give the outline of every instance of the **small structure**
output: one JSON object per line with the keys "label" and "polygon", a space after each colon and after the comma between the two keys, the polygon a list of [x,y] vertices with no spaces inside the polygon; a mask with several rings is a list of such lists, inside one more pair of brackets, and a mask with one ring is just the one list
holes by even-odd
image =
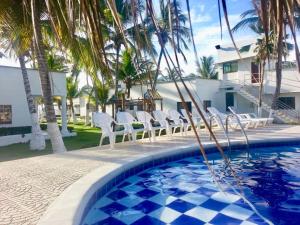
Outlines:
{"label": "small structure", "polygon": [[125,94],[122,95],[122,99],[118,99],[112,98],[110,102],[112,105],[112,115],[114,116],[115,111],[144,111],[151,112],[155,110],[156,110],[156,102],[159,101],[161,111],[163,108],[163,99],[157,91],[158,90],[154,91],[150,89],[148,89],[144,94],[144,98],[130,99],[125,99]]}

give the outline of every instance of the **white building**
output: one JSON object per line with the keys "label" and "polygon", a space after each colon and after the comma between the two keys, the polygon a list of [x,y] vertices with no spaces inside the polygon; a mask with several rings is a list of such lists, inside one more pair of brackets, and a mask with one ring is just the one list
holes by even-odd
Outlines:
{"label": "white building", "polygon": [[[259,67],[255,62],[255,56],[256,40],[250,41],[245,41],[237,42],[241,57],[241,59],[237,53],[232,44],[219,46],[216,46],[218,57],[216,65],[219,75],[219,80],[210,80],[198,78],[186,78],[185,81],[195,99],[201,107],[213,106],[226,113],[229,105],[235,107],[240,113],[247,112],[257,113],[259,87],[260,83],[259,78],[260,76]],[[278,122],[299,122],[300,108],[300,75],[292,62],[287,68],[287,62],[285,62],[283,67],[281,93],[278,103],[279,109],[275,111],[271,110],[271,104],[276,82],[275,66],[275,62],[271,60],[270,64],[266,64],[265,73],[263,95],[263,103],[262,108],[264,116],[268,116],[271,111]],[[156,88],[163,99],[163,110],[173,109],[177,109],[181,108],[181,100],[173,82],[159,81]],[[147,91],[148,87],[138,85],[131,88],[131,99],[143,98],[143,94]],[[82,116],[86,115],[86,98],[76,101],[76,112]],[[180,81],[178,83],[181,89],[191,111],[196,110]],[[111,106],[107,106],[107,113],[112,113]],[[160,109],[160,102],[157,102],[156,108]],[[131,111],[138,110],[137,108],[132,108]]]}
{"label": "white building", "polygon": [[[255,58],[256,54],[255,50],[256,46],[255,41],[244,41],[236,43],[240,51],[241,59],[238,55],[232,44],[228,45],[216,46],[218,53],[217,67],[219,73],[219,77],[222,81],[221,89],[225,90],[225,98],[226,108],[229,106],[235,106],[241,112],[248,112],[250,111],[257,112],[258,94],[260,79],[260,75],[259,66],[255,63],[256,59]],[[300,75],[294,62],[284,62],[283,64],[281,92],[278,104],[279,110],[274,111],[276,119],[286,122],[299,122],[300,102]],[[265,67],[265,73],[263,93],[263,109],[265,113],[269,113],[274,91],[275,91],[276,81],[275,60],[271,60]]]}
{"label": "white building", "polygon": [[[26,98],[22,75],[20,68],[4,66],[0,66],[0,127],[18,127],[31,126],[31,120]],[[62,101],[62,105],[66,105],[66,78],[65,73],[54,72],[50,72],[50,78],[52,86],[53,96],[57,96],[61,97]],[[32,95],[35,97],[41,97],[42,93],[39,74],[37,70],[27,69],[31,88]],[[63,114],[66,115],[66,107],[62,107]],[[62,116],[62,119],[65,120],[66,116]],[[66,120],[62,123],[66,126]]]}

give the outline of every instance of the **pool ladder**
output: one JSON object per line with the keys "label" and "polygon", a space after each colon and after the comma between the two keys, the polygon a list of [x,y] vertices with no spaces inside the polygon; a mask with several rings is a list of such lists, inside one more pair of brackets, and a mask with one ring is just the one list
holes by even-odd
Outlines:
{"label": "pool ladder", "polygon": [[229,128],[229,119],[231,118],[235,118],[241,130],[241,132],[244,137],[247,150],[247,158],[249,158],[250,152],[249,144],[249,140],[246,133],[244,128],[241,123],[239,117],[235,114],[228,114],[226,117],[225,122],[225,126],[220,116],[218,115],[212,115],[210,118],[210,126],[212,129],[212,123],[213,119],[218,120],[221,127],[227,140],[228,150],[229,148],[229,153],[231,156],[231,144],[230,140],[228,126]]}

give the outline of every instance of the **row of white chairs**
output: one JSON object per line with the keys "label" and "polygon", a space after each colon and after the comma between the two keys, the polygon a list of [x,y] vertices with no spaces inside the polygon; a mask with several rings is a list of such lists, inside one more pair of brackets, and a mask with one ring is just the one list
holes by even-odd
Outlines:
{"label": "row of white chairs", "polygon": [[[187,112],[183,109],[181,114],[175,110],[170,110],[166,113],[160,110],[155,110],[157,111],[153,111],[153,116],[149,113],[145,111],[136,111],[136,118],[128,112],[117,112],[115,121],[109,114],[101,112],[94,112],[92,118],[94,126],[101,128],[102,134],[100,140],[100,146],[102,145],[105,137],[108,137],[110,142],[111,148],[113,148],[116,140],[116,135],[123,135],[122,142],[124,142],[126,136],[128,136],[128,139],[134,142],[136,141],[138,132],[142,132],[142,139],[144,139],[146,132],[150,141],[156,141],[156,133],[158,130],[158,136],[161,136],[162,131],[166,130],[165,131],[167,135],[173,135],[177,130],[181,135],[185,134],[186,136],[188,129],[192,126],[188,119]],[[200,129],[201,123],[200,117],[193,116],[194,123],[198,129]],[[141,124],[140,128],[135,128],[134,124]],[[123,128],[118,131],[117,127]]]}
{"label": "row of white chairs", "polygon": [[[181,114],[175,110],[168,110],[168,113],[160,110],[153,111],[153,116],[149,113],[145,111],[136,111],[136,118],[128,112],[117,112],[115,121],[109,114],[100,112],[94,112],[92,118],[94,126],[101,128],[102,132],[100,140],[100,146],[102,145],[105,137],[109,138],[111,148],[113,148],[116,140],[116,135],[123,135],[122,141],[123,143],[127,135],[128,139],[134,142],[136,141],[138,132],[142,132],[142,140],[147,132],[149,141],[155,141],[157,130],[160,137],[163,130],[168,135],[172,135],[178,130],[181,135],[186,134],[192,124],[188,120],[190,115],[197,129],[200,130],[204,123],[198,114],[188,115],[189,112],[181,108]],[[209,114],[204,111],[201,111],[207,121],[211,121],[211,125],[215,125],[221,129],[225,129],[224,125],[227,123],[231,129],[240,129],[241,126],[246,129],[251,128],[256,128],[260,126],[265,126],[273,122],[273,118],[258,118],[253,114],[248,113],[239,114],[231,107],[228,108],[234,116],[227,118],[229,114],[225,114],[212,107],[208,107]],[[140,124],[139,128],[136,128],[134,124]],[[122,127],[119,131],[117,127]]]}

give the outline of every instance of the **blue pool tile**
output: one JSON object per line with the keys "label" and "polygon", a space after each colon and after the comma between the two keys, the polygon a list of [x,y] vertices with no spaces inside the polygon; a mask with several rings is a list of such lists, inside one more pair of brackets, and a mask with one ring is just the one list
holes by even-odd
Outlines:
{"label": "blue pool tile", "polygon": [[127,181],[126,181],[122,183],[118,186],[117,187],[119,188],[123,188],[129,185],[131,185],[131,183]]}
{"label": "blue pool tile", "polygon": [[142,198],[147,199],[152,197],[158,194],[158,192],[148,189],[143,189],[145,190],[140,191],[135,194],[136,195]]}
{"label": "blue pool tile", "polygon": [[116,201],[117,200],[127,197],[128,195],[127,193],[121,190],[117,190],[112,192],[108,195],[106,196],[111,199]]}
{"label": "blue pool tile", "polygon": [[152,176],[153,174],[152,173],[144,172],[145,173],[138,174],[138,176],[144,178],[148,178]]}
{"label": "blue pool tile", "polygon": [[222,225],[226,224],[231,225],[239,225],[244,221],[236,219],[222,214],[220,213],[216,215],[209,223],[217,225]]}
{"label": "blue pool tile", "polygon": [[179,212],[183,213],[195,207],[196,205],[193,204],[180,199],[178,199],[174,201],[167,205],[170,208]]}
{"label": "blue pool tile", "polygon": [[172,225],[201,225],[206,223],[202,221],[192,217],[186,215],[182,215],[179,217],[171,223],[169,224]]}
{"label": "blue pool tile", "polygon": [[218,191],[207,188],[202,187],[194,191],[194,193],[197,193],[205,195],[209,197],[217,192]]}
{"label": "blue pool tile", "polygon": [[133,223],[130,225],[165,225],[167,224],[157,219],[146,215],[147,216],[145,216]]}
{"label": "blue pool tile", "polygon": [[210,209],[217,211],[221,211],[223,209],[227,206],[228,206],[228,204],[218,201],[211,199],[210,199],[206,201],[202,204],[200,206],[205,208]]}
{"label": "blue pool tile", "polygon": [[155,210],[161,207],[162,207],[162,206],[151,201],[146,200],[133,207],[133,209],[140,211],[141,211],[146,214],[150,213]]}
{"label": "blue pool tile", "polygon": [[112,217],[108,217],[107,219],[99,221],[95,223],[91,224],[92,225],[126,225],[125,223],[121,222],[122,221],[116,219]]}
{"label": "blue pool tile", "polygon": [[123,205],[116,202],[114,202],[101,208],[99,209],[101,210],[108,214],[113,215],[111,214],[117,213],[126,209],[128,208]]}
{"label": "blue pool tile", "polygon": [[267,225],[268,223],[266,222],[260,217],[256,214],[252,215],[249,219],[248,217],[247,221],[261,225]]}
{"label": "blue pool tile", "polygon": [[171,195],[176,197],[180,197],[187,194],[189,192],[180,189],[178,188],[169,188],[168,190],[167,188],[167,193]]}

